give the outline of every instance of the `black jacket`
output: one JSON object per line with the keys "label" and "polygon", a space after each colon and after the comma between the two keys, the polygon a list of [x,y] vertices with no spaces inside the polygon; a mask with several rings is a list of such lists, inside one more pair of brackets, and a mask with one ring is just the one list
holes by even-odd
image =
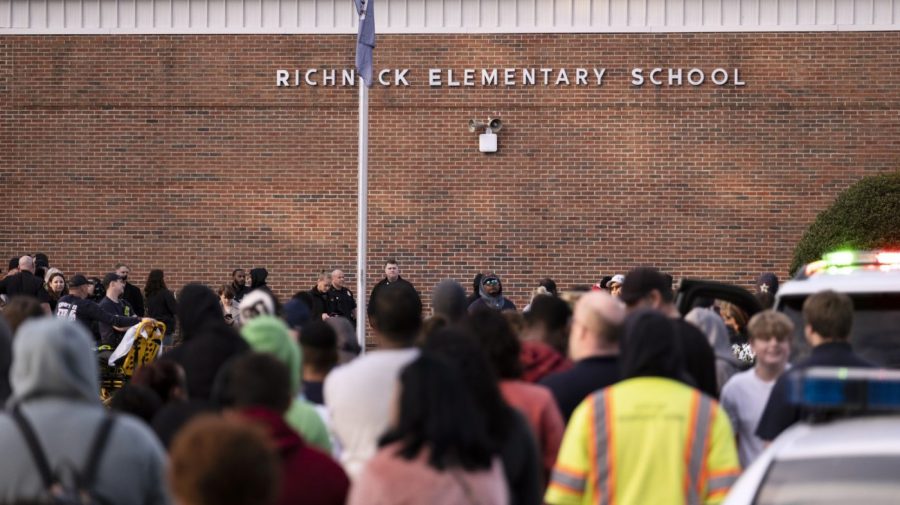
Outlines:
{"label": "black jacket", "polygon": [[809,412],[792,402],[790,396],[791,383],[795,376],[807,368],[817,366],[867,368],[874,366],[870,363],[864,360],[854,353],[849,343],[845,342],[826,342],[815,347],[807,358],[795,364],[793,368],[779,377],[770,394],[756,430],[756,435],[764,441],[772,441],[785,430],[798,421],[802,420]]}
{"label": "black jacket", "polygon": [[387,277],[384,278],[374,286],[371,292],[367,308],[367,313],[370,319],[372,317],[374,309],[374,303],[382,289],[386,286],[393,284],[403,284],[407,285],[414,290],[415,288],[411,283],[399,276],[398,279],[392,283],[388,281]]}
{"label": "black jacket", "polygon": [[174,333],[176,325],[177,303],[173,294],[169,289],[163,289],[150,295],[147,299],[147,315],[152,318],[164,323],[166,326],[166,334],[170,335]]}
{"label": "black jacket", "polygon": [[329,315],[334,316],[341,316],[346,318],[352,322],[355,326],[356,322],[356,318],[354,314],[354,310],[358,306],[351,291],[345,287],[338,289],[331,287],[327,293],[327,310]]}
{"label": "black jacket", "polygon": [[10,297],[18,295],[25,295],[35,297],[42,303],[49,303],[49,295],[45,289],[42,281],[29,271],[22,271],[18,273],[0,280],[0,294],[5,294]]}
{"label": "black jacket", "polygon": [[323,314],[328,314],[328,292],[322,292],[318,290],[317,286],[313,286],[308,292],[312,299],[312,305],[310,308],[311,316],[311,320],[315,321],[317,320],[321,320]]}
{"label": "black jacket", "polygon": [[122,298],[129,303],[137,316],[142,317],[145,315],[144,299],[140,289],[134,285],[126,282]]}

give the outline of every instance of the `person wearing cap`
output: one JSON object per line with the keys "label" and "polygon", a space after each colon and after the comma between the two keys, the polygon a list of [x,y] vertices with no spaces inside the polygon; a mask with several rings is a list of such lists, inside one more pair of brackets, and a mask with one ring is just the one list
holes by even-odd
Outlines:
{"label": "person wearing cap", "polygon": [[760,274],[755,285],[757,293],[769,293],[773,296],[776,295],[779,287],[779,280],[775,273],[769,272],[765,272]]}
{"label": "person wearing cap", "polygon": [[502,284],[498,276],[492,272],[483,276],[481,280],[479,291],[479,298],[469,305],[468,310],[470,314],[476,311],[487,309],[501,311],[509,310],[516,311],[516,306],[509,299],[503,296],[503,291]]}
{"label": "person wearing cap", "polygon": [[76,274],[69,280],[69,293],[61,298],[57,304],[56,317],[81,322],[93,335],[95,341],[100,341],[100,335],[98,326],[100,322],[112,327],[126,328],[142,322],[140,318],[121,316],[104,311],[97,303],[89,299],[94,289],[93,285],[83,274]]}
{"label": "person wearing cap", "polygon": [[607,282],[606,287],[609,291],[611,295],[617,297],[620,295],[621,289],[625,279],[625,276],[620,274],[616,274]]}
{"label": "person wearing cap", "polygon": [[44,287],[43,278],[36,277],[34,260],[29,256],[22,256],[18,262],[18,273],[0,280],[0,294],[7,295],[8,298],[18,295],[24,295],[31,296],[38,299],[42,308],[46,314],[50,314],[49,295]]}
{"label": "person wearing cap", "polygon": [[718,398],[718,387],[714,352],[706,336],[694,326],[682,320],[674,304],[674,296],[671,277],[652,267],[639,267],[629,271],[624,278],[619,297],[626,305],[629,313],[642,308],[649,308],[663,313],[675,321],[675,333],[681,344],[685,373],[684,382],[696,388],[713,398]]}
{"label": "person wearing cap", "polygon": [[106,291],[106,295],[99,303],[100,308],[110,314],[138,321],[125,326],[112,325],[102,321],[98,323],[101,345],[108,345],[115,349],[123,338],[128,327],[141,321],[134,309],[129,302],[122,298],[125,290],[126,280],[119,273],[111,272],[104,276],[103,285]]}

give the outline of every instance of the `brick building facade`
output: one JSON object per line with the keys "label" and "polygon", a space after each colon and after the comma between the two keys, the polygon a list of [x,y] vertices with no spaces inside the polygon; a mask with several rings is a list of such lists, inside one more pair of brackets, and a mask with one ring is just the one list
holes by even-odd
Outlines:
{"label": "brick building facade", "polygon": [[[621,273],[636,265],[655,265],[677,277],[701,277],[748,285],[761,270],[785,275],[793,248],[808,224],[844,189],[866,175],[896,170],[900,164],[900,31],[831,32],[623,33],[388,34],[379,36],[375,68],[408,69],[409,86],[374,86],[370,92],[368,287],[381,278],[381,260],[392,255],[400,261],[403,274],[427,295],[439,279],[455,278],[468,287],[475,271],[497,271],[514,303],[523,307],[538,278],[550,275],[562,287],[596,282],[602,274]],[[5,257],[41,251],[67,273],[102,274],[124,259],[140,283],[152,267],[164,269],[171,288],[196,279],[211,285],[224,283],[233,267],[268,267],[273,288],[283,296],[312,286],[319,269],[343,268],[353,288],[356,251],[357,91],[340,83],[341,69],[353,68],[354,35],[254,34],[108,35],[0,36],[0,180],[8,209],[0,229],[0,251]],[[277,69],[338,69],[336,86],[276,87]],[[567,69],[571,84],[502,85],[505,69]],[[481,154],[468,120],[503,119],[497,154]],[[654,68],[684,68],[683,85],[632,84],[632,69],[642,67],[644,78]],[[429,68],[478,71],[474,86],[429,85]],[[739,69],[743,86],[712,84],[710,71]],[[606,68],[601,87],[590,73],[586,85],[575,85],[576,68]],[[480,69],[500,69],[500,85],[481,85]],[[697,87],[686,83],[687,71],[702,68],[707,80]]]}

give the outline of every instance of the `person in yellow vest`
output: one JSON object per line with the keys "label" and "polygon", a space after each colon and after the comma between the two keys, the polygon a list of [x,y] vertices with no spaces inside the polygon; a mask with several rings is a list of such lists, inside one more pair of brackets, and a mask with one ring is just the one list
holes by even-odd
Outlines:
{"label": "person in yellow vest", "polygon": [[721,502],[740,473],[734,437],[728,417],[716,401],[688,385],[681,351],[672,321],[662,314],[651,310],[639,310],[629,315],[625,322],[625,333],[621,352],[623,381],[589,395],[575,410],[567,427],[544,501],[552,505],[587,504],[620,505],[713,504]]}

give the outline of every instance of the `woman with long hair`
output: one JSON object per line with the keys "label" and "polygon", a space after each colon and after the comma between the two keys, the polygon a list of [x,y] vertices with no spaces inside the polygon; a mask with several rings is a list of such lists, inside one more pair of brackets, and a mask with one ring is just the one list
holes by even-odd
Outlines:
{"label": "woman with long hair", "polygon": [[451,505],[462,504],[498,505],[509,503],[501,462],[496,458],[481,415],[476,407],[457,370],[442,358],[425,353],[401,371],[393,421],[387,433],[379,440],[380,449],[366,466],[352,488],[348,504],[412,504]]}
{"label": "woman with long hair", "polygon": [[500,391],[497,377],[483,351],[472,335],[457,327],[448,327],[426,337],[423,347],[424,351],[438,354],[455,365],[474,400],[477,408],[486,422],[488,435],[493,442],[495,453],[502,459],[511,505],[538,505],[542,503],[543,492],[540,455],[536,439],[525,417],[505,401]]}
{"label": "woman with long hair", "polygon": [[158,269],[150,270],[144,289],[144,293],[147,305],[147,316],[162,322],[166,325],[166,333],[163,342],[163,347],[169,347],[173,345],[173,337],[175,330],[176,323],[177,305],[174,295],[167,287],[164,278],[164,272]]}
{"label": "woman with long hair", "polygon": [[58,302],[60,298],[68,293],[66,279],[61,271],[57,270],[51,273],[48,273],[46,281],[45,288],[49,296],[49,302],[51,310],[51,314],[55,314]]}

